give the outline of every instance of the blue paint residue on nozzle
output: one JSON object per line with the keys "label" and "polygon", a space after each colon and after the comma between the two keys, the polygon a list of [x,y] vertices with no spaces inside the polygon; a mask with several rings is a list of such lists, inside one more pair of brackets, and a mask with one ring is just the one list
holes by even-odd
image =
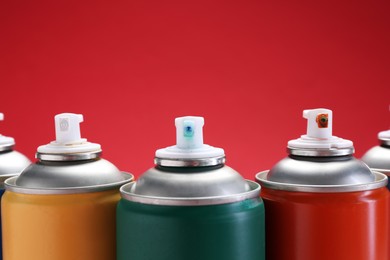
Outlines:
{"label": "blue paint residue on nozzle", "polygon": [[184,121],[183,124],[183,133],[184,137],[191,138],[194,136],[194,126],[195,126],[193,121]]}

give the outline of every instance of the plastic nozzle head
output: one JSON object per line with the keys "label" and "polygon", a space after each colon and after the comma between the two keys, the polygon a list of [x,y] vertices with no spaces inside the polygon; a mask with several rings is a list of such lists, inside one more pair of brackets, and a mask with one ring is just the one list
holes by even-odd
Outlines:
{"label": "plastic nozzle head", "polygon": [[[390,128],[389,130],[383,131],[381,131],[378,135],[378,139],[386,141],[390,140]],[[389,106],[389,111],[390,109],[390,104]]]}
{"label": "plastic nozzle head", "polygon": [[161,149],[156,151],[156,158],[181,159],[198,159],[216,157],[220,156],[224,156],[224,151],[223,149],[210,146],[203,143],[203,134],[204,118],[195,116],[188,116],[184,117],[180,117],[175,119],[176,132],[176,145]]}
{"label": "plastic nozzle head", "polygon": [[175,118],[176,134],[176,144],[178,148],[183,149],[195,149],[203,147],[203,133],[204,117],[192,117],[188,116],[186,117]]}
{"label": "plastic nozzle head", "polygon": [[87,141],[85,139],[81,139],[80,130],[80,123],[83,122],[83,115],[79,114],[65,113],[62,114],[59,114],[55,116],[55,123],[56,139],[56,143],[61,144],[59,143],[64,144],[79,143],[83,141]]}
{"label": "plastic nozzle head", "polygon": [[335,149],[349,148],[353,148],[353,142],[349,140],[342,139],[332,135],[332,111],[328,109],[320,108],[317,109],[303,110],[303,117],[307,119],[307,135],[302,135],[299,139],[291,140],[287,143],[289,148],[325,149],[337,148]]}
{"label": "plastic nozzle head", "polygon": [[68,154],[79,153],[94,152],[101,151],[100,145],[98,144],[87,142],[87,139],[81,138],[80,129],[80,123],[83,122],[83,115],[79,114],[67,113],[63,113],[55,116],[55,124],[56,140],[46,145],[38,146],[38,153],[49,154]]}
{"label": "plastic nozzle head", "polygon": [[[4,136],[0,134],[0,149],[1,151],[6,150],[13,149],[11,148],[15,143],[15,142],[14,138],[10,137]],[[0,121],[3,121],[4,119],[4,114],[2,113],[0,113]],[[5,148],[6,147],[8,148]]]}
{"label": "plastic nozzle head", "polygon": [[332,136],[332,111],[328,109],[324,109],[320,108],[320,109],[303,110],[303,117],[307,119],[307,136],[313,138],[331,138]]}

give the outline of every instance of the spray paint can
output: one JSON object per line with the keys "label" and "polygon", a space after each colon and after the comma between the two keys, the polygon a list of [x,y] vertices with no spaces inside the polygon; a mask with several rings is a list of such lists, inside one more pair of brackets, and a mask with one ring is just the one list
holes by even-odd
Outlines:
{"label": "spray paint can", "polygon": [[327,109],[304,110],[303,115],[308,121],[307,134],[302,136],[298,139],[289,141],[287,149],[289,156],[281,160],[269,171],[265,171],[256,175],[256,179],[262,186],[261,195],[265,203],[266,217],[266,251],[268,260],[327,260],[331,259],[380,260],[388,259],[388,225],[387,220],[388,212],[387,177],[381,173],[373,172],[363,163],[353,157],[354,149],[351,141],[332,136],[332,111]]}
{"label": "spray paint can", "polygon": [[233,169],[225,165],[225,157],[224,150],[203,144],[202,128],[204,123],[203,117],[182,117],[176,118],[177,138],[177,145],[157,150],[155,160],[156,166],[145,172],[137,181],[121,187],[121,198],[117,210],[117,260],[143,260],[147,259],[194,260],[213,260],[217,259],[232,260],[261,260],[265,258],[264,243],[264,210],[262,201],[259,197],[260,187],[257,183],[245,180]]}
{"label": "spray paint can", "polygon": [[[17,151],[13,150],[15,143],[14,138],[5,136],[0,134],[0,198],[4,192],[4,181],[8,178],[19,175],[21,171],[31,163],[29,159],[25,156]],[[4,114],[0,112],[0,121],[4,121]],[[0,249],[0,260],[2,259],[2,252]],[[1,243],[1,237],[0,235],[0,245]],[[1,228],[0,231],[1,233]]]}
{"label": "spray paint can", "polygon": [[5,185],[6,190],[3,197],[2,204],[3,217],[2,221],[3,229],[3,247],[4,259],[11,260],[29,259],[34,260],[112,260],[116,259],[115,246],[115,207],[120,198],[119,187],[133,179],[131,175],[121,172],[111,163],[101,158],[101,148],[99,144],[91,143],[80,136],[79,123],[83,121],[82,115],[66,113],[55,116],[56,140],[47,145],[39,146],[36,154],[37,162],[29,166],[18,176],[6,180]]}
{"label": "spray paint can", "polygon": [[[361,159],[364,162],[374,171],[378,171],[387,175],[390,176],[390,130],[382,131],[378,134],[378,138],[380,145],[374,147],[369,150],[365,153]],[[390,190],[390,185],[388,182],[388,187]]]}

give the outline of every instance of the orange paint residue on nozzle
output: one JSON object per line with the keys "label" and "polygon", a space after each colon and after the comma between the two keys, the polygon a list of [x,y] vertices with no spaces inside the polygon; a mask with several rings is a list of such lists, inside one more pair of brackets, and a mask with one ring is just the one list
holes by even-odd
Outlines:
{"label": "orange paint residue on nozzle", "polygon": [[327,128],[328,126],[328,114],[318,114],[316,118],[316,122],[317,122],[319,128]]}

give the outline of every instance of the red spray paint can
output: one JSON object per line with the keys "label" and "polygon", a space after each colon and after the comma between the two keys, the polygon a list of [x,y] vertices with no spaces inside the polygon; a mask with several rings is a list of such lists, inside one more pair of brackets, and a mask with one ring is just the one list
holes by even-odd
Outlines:
{"label": "red spray paint can", "polygon": [[363,163],[353,157],[354,149],[351,141],[332,136],[332,111],[325,109],[304,110],[303,116],[308,119],[308,125],[307,134],[298,139],[289,141],[288,148],[289,156],[280,161],[269,171],[260,172],[256,176],[257,181],[262,185],[261,195],[265,203],[266,217],[266,252],[268,260],[387,260],[388,256],[388,192],[386,188],[387,178],[384,174],[372,171]]}

